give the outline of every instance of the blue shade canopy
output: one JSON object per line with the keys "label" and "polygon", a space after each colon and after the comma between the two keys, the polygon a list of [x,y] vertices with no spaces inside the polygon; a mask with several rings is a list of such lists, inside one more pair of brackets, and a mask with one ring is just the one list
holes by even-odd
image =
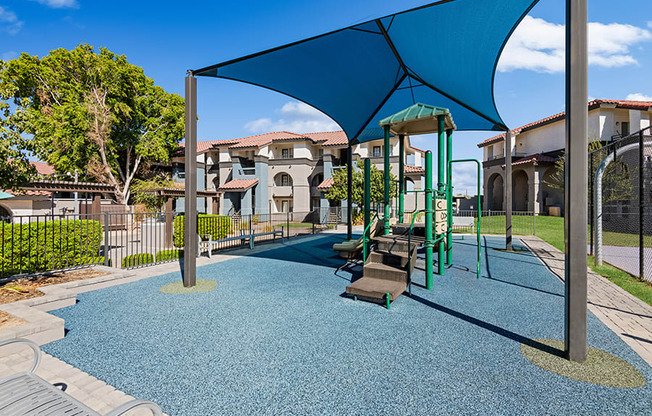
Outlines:
{"label": "blue shade canopy", "polygon": [[193,75],[224,78],[261,86],[291,96],[320,110],[338,123],[352,142],[364,142],[382,137],[381,119],[419,102],[449,109],[459,130],[508,130],[496,109],[493,93],[494,76],[499,56],[513,30],[538,0],[444,0],[241,58],[193,71]]}

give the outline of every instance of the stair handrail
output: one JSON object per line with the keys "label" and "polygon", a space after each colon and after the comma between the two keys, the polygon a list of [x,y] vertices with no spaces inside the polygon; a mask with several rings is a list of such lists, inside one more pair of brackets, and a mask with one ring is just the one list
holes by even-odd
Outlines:
{"label": "stair handrail", "polygon": [[367,256],[367,246],[369,241],[367,237],[367,233],[371,225],[373,224],[374,220],[378,218],[378,213],[377,211],[371,219],[369,223],[366,227],[363,232],[363,262],[366,262]]}
{"label": "stair handrail", "polygon": [[417,216],[416,213],[421,212],[425,212],[425,210],[413,211],[414,215],[412,217],[411,224],[408,233],[408,249],[407,247],[408,261],[407,266],[408,292],[411,297],[411,287],[412,283],[411,276],[411,259],[412,255],[411,250],[411,238],[413,230],[415,220]]}

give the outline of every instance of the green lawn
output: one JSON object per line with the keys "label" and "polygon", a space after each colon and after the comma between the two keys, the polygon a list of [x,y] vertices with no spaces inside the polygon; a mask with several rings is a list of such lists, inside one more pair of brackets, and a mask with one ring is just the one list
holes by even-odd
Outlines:
{"label": "green lawn", "polygon": [[[649,283],[629,274],[606,263],[601,266],[595,266],[593,256],[588,256],[588,265],[595,272],[605,277],[631,294],[649,304],[652,305],[652,287]],[[564,218],[558,217],[538,216],[536,220],[536,235],[558,249],[564,252]],[[638,246],[638,234],[611,233],[604,233],[604,242],[611,244],[615,241],[624,246]],[[518,234],[515,230],[514,234]]]}

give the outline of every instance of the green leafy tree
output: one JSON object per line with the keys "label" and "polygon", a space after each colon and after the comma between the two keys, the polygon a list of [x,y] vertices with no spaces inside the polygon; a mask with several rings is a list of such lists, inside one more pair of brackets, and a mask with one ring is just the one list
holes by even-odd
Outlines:
{"label": "green leafy tree", "polygon": [[102,47],[97,53],[91,45],[83,44],[71,50],[60,48],[41,58],[24,53],[18,58],[9,62],[0,61],[0,102],[4,105],[13,104],[13,112],[8,119],[15,130],[32,136],[31,147],[36,155],[50,164],[59,172],[70,172],[76,169],[95,180],[116,185],[118,202],[127,204],[130,194],[130,188],[140,168],[150,162],[168,162],[184,133],[184,101],[179,95],[167,93],[144,74],[142,68],[128,63],[124,55],[117,55]]}
{"label": "green leafy tree", "polygon": [[[623,163],[621,157],[616,157],[613,162],[608,165],[603,175],[602,196],[603,203],[626,200],[632,199],[634,193],[634,187],[631,178],[637,172],[631,172],[625,163]],[[598,162],[593,164],[593,169],[589,166],[588,178],[589,183],[593,183],[598,168],[601,161],[613,151],[597,139],[589,138],[588,150],[590,153],[589,157],[593,157]],[[543,181],[550,187],[563,190],[565,182],[565,154],[563,154],[555,161],[555,170],[549,179]]]}
{"label": "green leafy tree", "polygon": [[164,188],[174,188],[176,185],[175,181],[163,176],[160,176],[149,179],[134,179],[132,187],[132,202],[137,203],[144,204],[147,209],[153,212],[160,211],[164,206],[167,200],[167,197],[159,196],[153,193],[145,192],[153,189]]}
{"label": "green leafy tree", "polygon": [[[333,184],[327,193],[326,198],[333,201],[343,200],[347,198],[348,167],[336,170],[333,177]],[[361,159],[356,162],[357,169],[353,173],[353,177],[352,192],[353,202],[359,206],[363,206],[364,190],[364,163]],[[384,177],[383,172],[378,169],[372,162],[370,171],[371,183],[371,202],[382,202],[384,197],[383,193],[384,189]],[[390,199],[397,195],[396,177],[390,171]]]}
{"label": "green leafy tree", "polygon": [[[20,127],[23,113],[12,111],[11,105],[7,102],[0,99],[0,162],[0,189],[9,189],[16,190],[21,186],[29,182],[36,174],[36,169],[29,163],[26,151],[29,150],[29,142],[22,137]],[[0,84],[0,97],[5,96],[12,96],[16,90],[16,86],[11,84]],[[0,68],[3,63],[0,59]]]}

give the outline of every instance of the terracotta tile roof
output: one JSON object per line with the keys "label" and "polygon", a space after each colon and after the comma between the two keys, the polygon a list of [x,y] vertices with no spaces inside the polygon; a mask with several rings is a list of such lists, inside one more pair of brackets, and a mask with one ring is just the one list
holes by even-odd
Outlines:
{"label": "terracotta tile roof", "polygon": [[407,165],[404,165],[404,169],[405,173],[425,173],[425,169],[420,167]]}
{"label": "terracotta tile roof", "polygon": [[344,131],[332,131],[330,132],[307,133],[303,135],[310,137],[314,142],[319,143],[323,146],[327,147],[332,146],[346,146],[348,143],[348,139]]}
{"label": "terracotta tile roof", "polygon": [[20,192],[19,191],[5,190],[0,190],[1,191],[16,196],[43,196],[50,197],[52,196],[52,192],[47,191],[33,190],[28,190],[26,191],[24,190]]}
{"label": "terracotta tile roof", "polygon": [[[646,111],[652,110],[652,101],[636,101],[618,100],[596,99],[588,103],[589,110],[597,108],[602,104],[616,104],[616,108],[631,109],[636,109]],[[511,130],[513,136],[514,135],[526,131],[554,122],[562,120],[565,118],[565,112],[556,114]],[[505,133],[504,133],[485,140],[477,145],[480,148],[503,141],[505,137]]]}
{"label": "terracotta tile roof", "polygon": [[410,144],[410,147],[413,149],[422,153],[426,153],[426,150],[421,149],[414,146]]}
{"label": "terracotta tile roof", "polygon": [[332,178],[327,178],[323,180],[317,187],[318,190],[327,190],[331,188],[334,182],[334,179]]}
{"label": "terracotta tile roof", "polygon": [[221,186],[218,190],[226,192],[239,191],[245,191],[250,188],[257,184],[260,181],[257,179],[235,179],[228,182]]}
{"label": "terracotta tile roof", "polygon": [[[512,166],[522,165],[530,163],[535,163],[539,164],[544,163],[548,164],[549,163],[554,163],[557,159],[538,153],[536,154],[530,155],[518,160],[519,161],[512,162]],[[504,168],[505,166],[503,163],[502,167]]]}
{"label": "terracotta tile roof", "polygon": [[273,142],[284,141],[289,141],[305,139],[310,139],[306,136],[284,131],[282,132],[274,132],[234,139],[233,144],[229,145],[229,149],[258,148],[267,145]]}
{"label": "terracotta tile roof", "polygon": [[55,171],[54,167],[44,162],[30,161],[30,164],[32,164],[40,175],[51,175],[55,173]]}
{"label": "terracotta tile roof", "polygon": [[[197,141],[197,154],[201,154],[211,149],[215,146],[220,144],[232,142],[234,140],[229,139],[225,139],[221,140]],[[183,156],[185,153],[185,143],[180,143],[174,155],[175,156]]]}

